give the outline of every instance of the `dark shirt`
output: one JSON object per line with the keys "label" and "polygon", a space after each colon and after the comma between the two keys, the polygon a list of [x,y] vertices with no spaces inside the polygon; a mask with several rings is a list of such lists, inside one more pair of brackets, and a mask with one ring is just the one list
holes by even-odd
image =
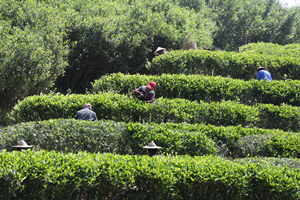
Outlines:
{"label": "dark shirt", "polygon": [[93,121],[97,121],[97,117],[95,112],[91,110],[87,107],[84,108],[78,111],[76,116],[75,119],[86,120]]}
{"label": "dark shirt", "polygon": [[[139,92],[143,94],[142,100],[144,100],[148,102],[152,102],[153,101],[155,96],[155,91],[153,90],[149,90],[151,91],[147,92],[147,86],[141,86],[137,89],[138,91]],[[137,93],[135,92],[135,94],[139,94]]]}
{"label": "dark shirt", "polygon": [[257,79],[258,80],[262,80],[273,81],[271,75],[269,71],[265,70],[259,70],[257,74],[256,80]]}

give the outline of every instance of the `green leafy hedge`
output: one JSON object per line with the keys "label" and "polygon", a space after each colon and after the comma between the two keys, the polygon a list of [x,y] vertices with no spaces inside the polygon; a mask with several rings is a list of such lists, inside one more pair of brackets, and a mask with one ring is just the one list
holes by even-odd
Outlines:
{"label": "green leafy hedge", "polygon": [[93,105],[94,110],[97,114],[99,119],[108,119],[118,121],[131,122],[154,122],[158,123],[165,122],[173,122],[178,123],[182,122],[195,123],[203,123],[217,125],[231,125],[254,126],[265,128],[278,128],[284,130],[298,132],[300,125],[300,108],[286,105],[276,106],[269,104],[262,104],[255,106],[248,106],[231,101],[206,103],[204,102],[190,101],[183,99],[171,99],[159,98],[153,103],[147,103],[131,97],[123,95],[110,93],[103,93],[94,95],[79,95],[75,94],[69,95],[56,94],[33,96],[27,98],[17,104],[12,111],[10,117],[17,122],[36,121],[57,118],[73,118],[84,103],[89,102]]}
{"label": "green leafy hedge", "polygon": [[150,123],[145,124],[137,123],[127,123],[102,120],[97,122],[83,121],[72,119],[57,119],[43,121],[22,123],[0,129],[0,149],[12,150],[12,145],[16,144],[22,139],[28,143],[34,145],[34,149],[54,150],[64,152],[78,152],[80,151],[125,154],[145,154],[147,153],[143,147],[153,141],[159,146],[164,147],[158,152],[161,154],[195,155],[197,156],[201,155],[216,154],[228,157],[263,156],[284,157],[300,157],[300,151],[298,147],[300,137],[298,133],[290,133],[277,130],[253,128],[246,128],[239,126],[217,126],[201,124],[173,123],[160,123],[162,124]]}
{"label": "green leafy hedge", "polygon": [[228,76],[234,78],[248,80],[255,78],[254,70],[261,66],[269,68],[273,79],[276,80],[292,79],[299,80],[300,74],[300,61],[298,57],[278,56],[248,53],[239,53],[220,51],[192,50],[186,51],[178,50],[176,51],[171,51],[166,54],[157,57],[148,63],[147,67],[150,74],[162,74],[164,73],[177,74],[181,73],[186,74],[198,74]]}
{"label": "green leafy hedge", "polygon": [[300,81],[298,80],[272,81],[274,82],[253,80],[247,81],[217,76],[190,75],[180,74],[163,74],[159,76],[147,75],[142,75],[138,74],[134,75],[127,75],[120,73],[103,76],[92,84],[92,92],[96,93],[108,91],[113,91],[124,94],[132,93],[134,89],[142,85],[147,85],[150,81],[154,81],[158,84],[155,89],[156,97],[173,98],[181,98],[191,100],[215,101],[230,100],[238,101],[244,104],[251,105],[258,103],[268,103],[278,105],[285,103],[296,106],[300,106]]}
{"label": "green leafy hedge", "polygon": [[300,44],[298,43],[289,44],[285,45],[282,45],[270,43],[259,42],[257,43],[250,43],[239,47],[239,52],[244,52],[256,54],[272,55],[279,56],[293,57],[298,58],[300,54]]}
{"label": "green leafy hedge", "polygon": [[164,129],[150,133],[144,134],[137,130],[133,130],[130,126],[124,123],[107,121],[95,122],[83,121],[72,119],[67,120],[63,119],[38,122],[29,122],[25,124],[20,124],[2,129],[0,132],[1,144],[1,148],[4,149],[12,150],[12,145],[17,144],[19,140],[24,139],[27,143],[34,144],[37,149],[54,150],[68,152],[88,151],[89,152],[106,152],[122,154],[146,154],[147,152],[142,147],[149,144],[153,139],[158,144],[164,147],[161,151],[161,153],[170,153],[196,155],[215,154],[217,150],[215,143],[202,132],[196,133],[193,134],[187,131],[170,131]]}
{"label": "green leafy hedge", "polygon": [[29,150],[24,152],[15,152],[9,153],[4,151],[0,152],[0,199],[87,199],[122,199],[197,199],[201,198],[218,199],[299,199],[299,183],[300,179],[298,170],[266,164],[245,162],[241,164],[216,157],[162,156],[151,157],[145,156],[124,156],[109,154],[91,154],[82,152],[75,154],[64,154],[53,151],[48,152],[44,151],[34,152]]}

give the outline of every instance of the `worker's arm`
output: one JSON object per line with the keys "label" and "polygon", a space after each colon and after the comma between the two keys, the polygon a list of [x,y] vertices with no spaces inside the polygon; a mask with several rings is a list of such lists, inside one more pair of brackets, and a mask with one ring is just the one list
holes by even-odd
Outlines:
{"label": "worker's arm", "polygon": [[140,88],[138,88],[134,90],[134,94],[139,95],[143,97],[144,96],[142,92],[141,93]]}

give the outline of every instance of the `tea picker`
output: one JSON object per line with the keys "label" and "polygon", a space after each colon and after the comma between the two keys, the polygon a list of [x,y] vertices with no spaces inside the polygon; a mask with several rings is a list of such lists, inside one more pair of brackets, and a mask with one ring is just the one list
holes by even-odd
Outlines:
{"label": "tea picker", "polygon": [[144,146],[143,148],[147,149],[148,153],[149,156],[151,157],[157,155],[158,148],[159,149],[163,147],[158,146],[152,141],[151,141],[148,146]]}
{"label": "tea picker", "polygon": [[32,145],[28,145],[24,140],[20,140],[22,141],[19,141],[18,145],[15,145],[11,147],[14,149],[20,151],[29,149],[33,147]]}

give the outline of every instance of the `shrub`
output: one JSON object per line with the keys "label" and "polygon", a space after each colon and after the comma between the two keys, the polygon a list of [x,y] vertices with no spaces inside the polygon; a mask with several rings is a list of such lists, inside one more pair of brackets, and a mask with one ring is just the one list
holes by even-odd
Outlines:
{"label": "shrub", "polygon": [[131,97],[123,95],[110,93],[102,93],[94,95],[65,95],[57,94],[34,96],[28,97],[14,107],[11,113],[10,117],[17,122],[36,121],[57,118],[72,118],[85,102],[90,102],[98,116],[99,119],[108,119],[117,121],[132,122],[153,122],[157,123],[166,122],[174,122],[201,123],[226,126],[231,125],[241,125],[247,127],[256,126],[262,128],[278,128],[287,131],[292,131],[296,132],[299,130],[300,116],[299,108],[285,105],[279,106],[268,104],[261,104],[254,106],[247,106],[231,101],[206,103],[201,101],[199,102],[182,99],[171,99],[160,98],[152,103],[147,103]]}
{"label": "shrub", "polygon": [[153,141],[158,145],[164,147],[158,152],[161,154],[183,155],[187,154],[193,156],[216,154],[227,157],[263,156],[286,157],[300,157],[297,148],[299,138],[299,134],[295,133],[290,133],[278,130],[251,128],[246,128],[239,126],[217,126],[201,124],[173,123],[163,123],[159,124],[153,123],[128,123],[103,120],[97,122],[83,121],[72,119],[55,119],[43,121],[22,123],[0,129],[0,149],[12,150],[12,145],[16,144],[22,139],[33,146],[37,150],[43,149],[48,151],[53,150],[64,152],[71,152],[75,153],[80,151],[123,154],[146,154],[147,152],[143,147]]}
{"label": "shrub", "polygon": [[5,1],[0,4],[1,18],[0,40],[5,42],[0,43],[0,110],[6,111],[14,105],[18,100],[22,100],[24,97],[48,91],[53,85],[55,80],[62,75],[67,64],[68,44],[64,40],[65,32],[63,18],[58,10],[51,7],[46,7],[44,3],[33,1],[20,2],[16,1]]}
{"label": "shrub", "polygon": [[163,74],[159,76],[149,75],[142,75],[138,74],[134,75],[127,75],[120,73],[103,76],[93,82],[91,91],[95,94],[100,92],[111,91],[123,94],[132,94],[133,90],[141,85],[145,85],[151,81],[155,81],[158,85],[155,89],[156,97],[173,98],[180,98],[187,99],[192,101],[197,100],[201,100],[209,102],[214,101],[231,100],[238,101],[244,104],[251,105],[258,103],[267,103],[277,105],[284,103],[296,106],[300,104],[300,81],[298,80],[272,81],[274,82],[253,80],[247,81],[217,76],[189,75],[181,74]]}
{"label": "shrub", "polygon": [[299,64],[300,64],[299,59],[292,57],[286,57],[284,56],[280,57],[272,55],[255,54],[227,52],[223,51],[190,50],[188,51],[176,50],[157,57],[147,64],[147,68],[151,74],[162,74],[164,73],[177,74],[181,73],[186,74],[193,74],[216,75],[227,77],[227,76],[238,79],[251,80],[249,79],[255,78],[254,71],[257,68],[263,66],[263,67],[267,66],[270,70],[273,79],[283,80],[288,79],[292,79],[299,80],[300,75]]}
{"label": "shrub", "polygon": [[5,199],[10,199],[14,198],[21,199],[35,198],[44,199],[77,199],[82,198],[86,199],[107,198],[138,199],[196,199],[200,198],[219,199],[299,199],[299,174],[298,170],[280,167],[265,163],[259,163],[244,162],[243,164],[226,160],[213,156],[202,157],[176,156],[158,156],[154,157],[142,156],[124,156],[109,154],[92,154],[81,152],[74,154],[65,154],[53,151],[48,152],[44,151],[36,152],[30,150],[25,152],[15,152],[9,153],[2,150],[0,158],[1,178],[0,198]]}
{"label": "shrub", "polygon": [[[16,144],[22,139],[35,146],[35,149],[54,150],[64,152],[77,152],[81,151],[126,154],[146,154],[147,152],[143,147],[153,141],[158,145],[162,146],[160,153],[177,154],[182,155],[186,154],[195,155],[215,154],[217,150],[215,143],[202,132],[191,132],[182,130],[178,131],[169,131],[158,126],[151,126],[135,124],[126,124],[122,122],[105,121],[93,122],[70,119],[57,119],[38,122],[30,122],[7,127],[0,130],[0,139],[1,137],[0,148],[3,149],[12,150],[12,145]],[[132,127],[140,127],[139,130]],[[147,129],[154,129],[152,132]],[[160,130],[155,132],[155,129]]]}

